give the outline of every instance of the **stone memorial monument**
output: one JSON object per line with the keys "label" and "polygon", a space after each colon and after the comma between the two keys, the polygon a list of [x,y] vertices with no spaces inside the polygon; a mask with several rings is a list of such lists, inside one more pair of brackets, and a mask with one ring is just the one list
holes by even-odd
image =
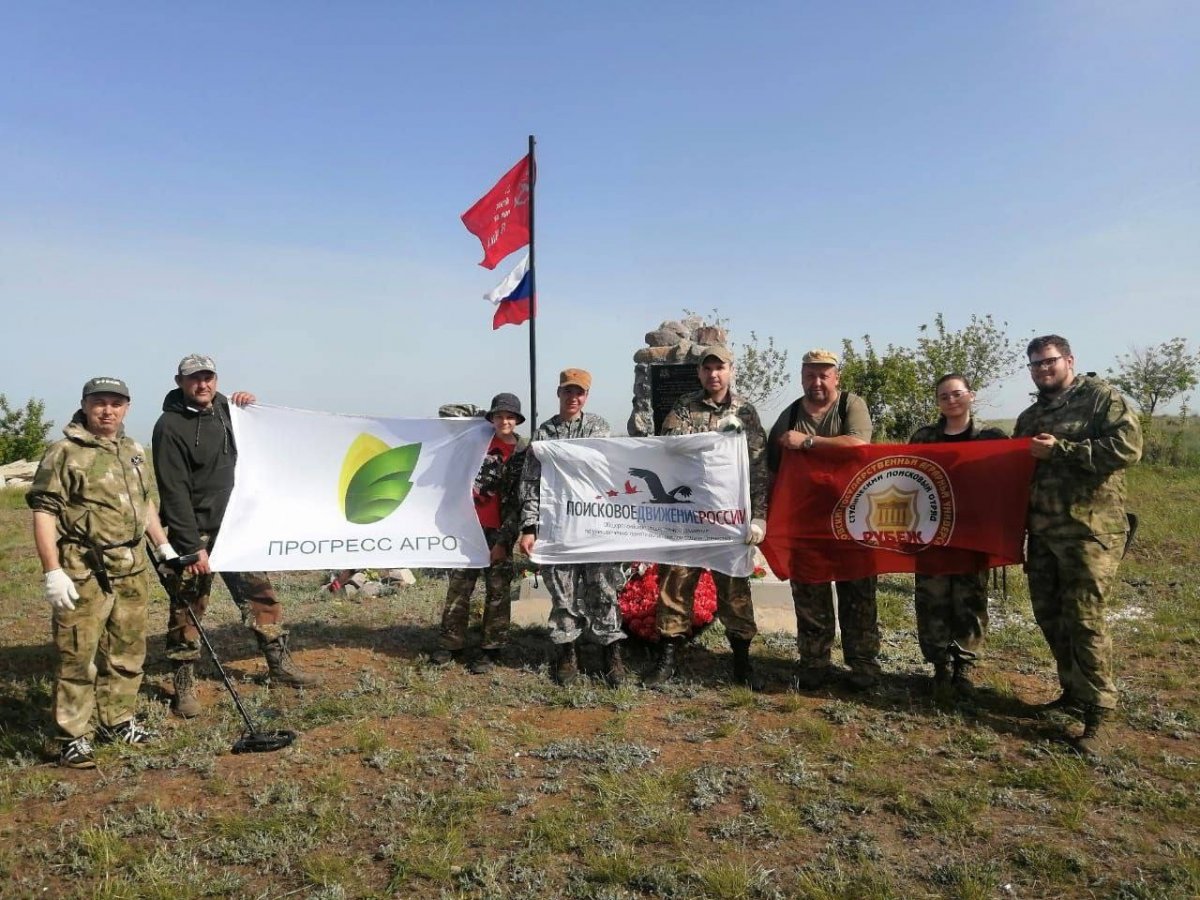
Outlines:
{"label": "stone memorial monument", "polygon": [[693,315],[679,321],[665,321],[655,330],[646,334],[646,346],[635,352],[633,410],[627,424],[628,435],[638,437],[658,435],[664,419],[680,396],[700,389],[697,368],[711,345],[725,345],[727,337],[725,329],[706,324],[701,317]]}

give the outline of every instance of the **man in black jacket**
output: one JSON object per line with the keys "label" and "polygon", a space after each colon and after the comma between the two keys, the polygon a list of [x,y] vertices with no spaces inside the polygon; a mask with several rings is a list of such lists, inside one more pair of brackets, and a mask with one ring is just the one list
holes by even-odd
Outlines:
{"label": "man in black jacket", "polygon": [[[236,452],[230,421],[229,401],[243,407],[256,401],[253,394],[237,391],[228,398],[217,391],[216,367],[211,357],[192,353],[181,360],[175,380],[178,387],[167,394],[152,436],[153,463],[160,497],[160,515],[174,549],[182,556],[196,554],[198,559],[181,573],[164,582],[171,600],[166,655],[174,662],[175,713],[192,718],[201,711],[195,691],[195,663],[200,657],[199,636],[186,611],[189,605],[198,619],[204,616],[214,579],[207,557],[216,540],[233,487]],[[318,684],[318,678],[297,668],[287,651],[287,633],[282,624],[282,610],[269,579],[264,572],[222,572],[223,579],[246,624],[252,628],[273,680],[296,687]]]}

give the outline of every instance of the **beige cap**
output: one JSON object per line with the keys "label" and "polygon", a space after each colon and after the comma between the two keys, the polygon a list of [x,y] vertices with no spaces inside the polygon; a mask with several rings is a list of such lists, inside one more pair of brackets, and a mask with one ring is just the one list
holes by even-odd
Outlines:
{"label": "beige cap", "polygon": [[807,365],[831,365],[835,366],[839,365],[839,359],[831,350],[819,349],[813,349],[805,353],[802,359],[802,364]]}
{"label": "beige cap", "polygon": [[714,344],[706,347],[701,358],[702,362],[711,357],[716,358],[728,364],[732,364],[734,361],[733,353],[725,346],[720,344]]}
{"label": "beige cap", "polygon": [[561,387],[571,385],[577,386],[585,391],[590,391],[590,387],[592,382],[592,376],[586,370],[575,368],[563,369],[560,374],[559,385]]}

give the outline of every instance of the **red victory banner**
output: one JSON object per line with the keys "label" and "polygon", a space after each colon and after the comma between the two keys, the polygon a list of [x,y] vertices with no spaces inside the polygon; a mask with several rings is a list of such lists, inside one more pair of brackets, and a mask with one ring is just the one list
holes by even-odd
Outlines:
{"label": "red victory banner", "polygon": [[485,254],[480,265],[492,269],[507,255],[530,242],[530,208],[529,204],[531,171],[530,156],[527,155],[503,176],[492,189],[474,204],[461,218],[466,228],[480,240]]}
{"label": "red victory banner", "polygon": [[910,445],[867,445],[814,452],[784,451],[770,501],[766,540],[761,548],[777,577],[810,583],[847,580],[891,572],[912,572],[929,575],[963,574],[1021,562],[1030,481],[1034,465],[1029,439]]}

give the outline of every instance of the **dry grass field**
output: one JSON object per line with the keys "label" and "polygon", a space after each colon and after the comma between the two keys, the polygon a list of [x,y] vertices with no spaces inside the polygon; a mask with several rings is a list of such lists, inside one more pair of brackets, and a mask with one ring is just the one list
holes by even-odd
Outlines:
{"label": "dry grass field", "polygon": [[[1200,471],[1143,467],[1133,473],[1133,505],[1143,518],[1138,542],[1126,562],[1112,615],[1123,704],[1105,756],[1095,764],[1078,759],[1060,739],[1070,720],[1039,720],[1029,707],[1056,694],[1047,652],[1031,617],[1021,574],[1010,569],[1008,599],[997,596],[976,699],[953,705],[935,702],[916,647],[909,578],[882,582],[885,683],[866,696],[835,688],[797,693],[789,688],[792,640],[776,635],[755,640],[756,662],[770,683],[761,695],[725,683],[730,654],[717,625],[686,652],[683,680],[661,693],[589,680],[565,690],[546,680],[545,637],[536,629],[517,631],[505,664],[486,677],[428,662],[445,583],[433,576],[398,594],[355,603],[320,592],[318,574],[288,573],[279,578],[298,660],[325,677],[324,687],[302,692],[273,687],[226,595],[216,598],[210,630],[252,713],[266,726],[297,729],[298,743],[276,754],[231,755],[241,722],[210,667],[200,688],[207,714],[185,723],[168,715],[169,673],[161,655],[166,599],[156,590],[142,713],[163,735],[153,748],[102,748],[95,771],[63,771],[45,755],[53,655],[23,497],[0,491],[0,894],[6,897],[190,898],[195,897],[761,898],[1076,897],[1170,898],[1200,896],[1200,704],[1194,675],[1200,667]],[[647,665],[647,649],[633,647],[634,665]]]}

